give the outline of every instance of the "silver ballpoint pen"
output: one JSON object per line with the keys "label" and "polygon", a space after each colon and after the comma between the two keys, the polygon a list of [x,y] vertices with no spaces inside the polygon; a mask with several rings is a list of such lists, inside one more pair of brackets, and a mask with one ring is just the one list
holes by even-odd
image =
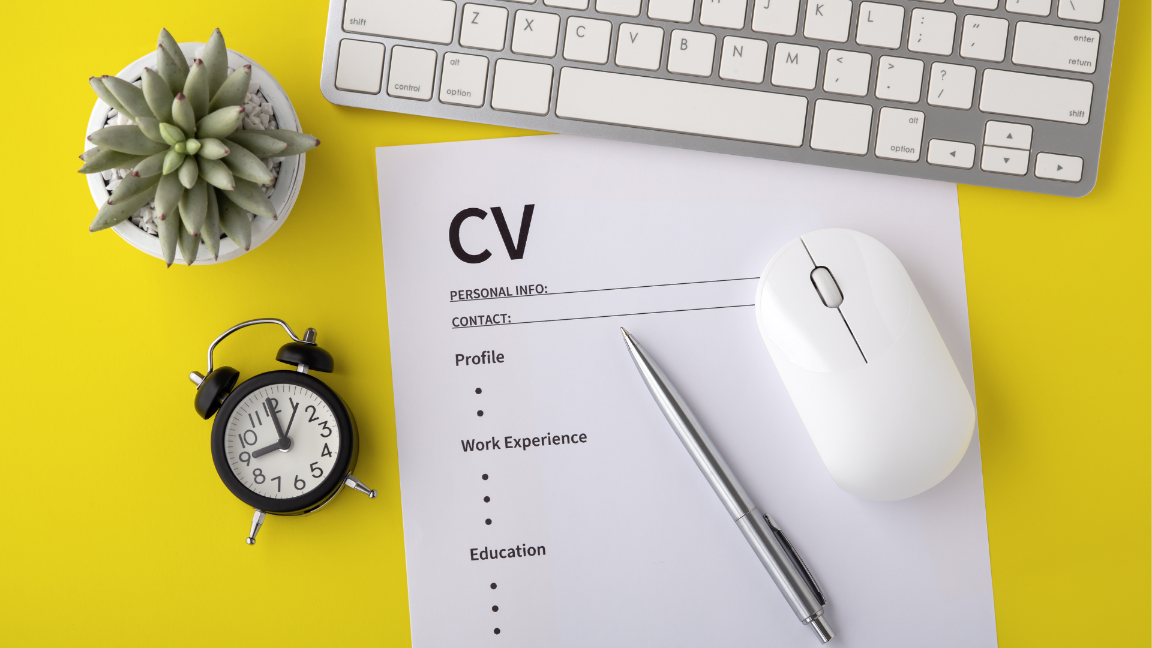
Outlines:
{"label": "silver ballpoint pen", "polygon": [[801,621],[811,626],[822,643],[830,641],[835,635],[822,615],[826,600],[808,569],[773,520],[758,510],[689,408],[655,362],[625,329],[620,328],[628,348],[645,383],[675,432],[740,529],[788,603]]}

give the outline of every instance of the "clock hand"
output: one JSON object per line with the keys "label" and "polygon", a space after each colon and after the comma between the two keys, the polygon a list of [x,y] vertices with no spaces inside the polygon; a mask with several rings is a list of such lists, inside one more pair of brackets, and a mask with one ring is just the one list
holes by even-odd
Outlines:
{"label": "clock hand", "polygon": [[258,458],[265,455],[282,448],[281,442],[279,441],[275,443],[260,449],[258,449],[252,452],[252,458]]}
{"label": "clock hand", "polygon": [[288,425],[284,431],[284,437],[287,437],[290,431],[294,418],[299,406],[299,403],[294,403],[292,410],[292,414],[289,421]]}
{"label": "clock hand", "polygon": [[266,398],[265,404],[268,409],[270,417],[274,425],[276,433],[280,439],[286,439],[286,434],[282,429],[272,402],[272,398]]}

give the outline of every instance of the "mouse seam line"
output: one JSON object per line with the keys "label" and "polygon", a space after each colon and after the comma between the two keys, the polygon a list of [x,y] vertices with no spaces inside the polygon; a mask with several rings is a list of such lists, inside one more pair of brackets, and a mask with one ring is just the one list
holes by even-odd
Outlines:
{"label": "mouse seam line", "polygon": [[845,317],[841,309],[837,308],[836,310],[840,315],[843,321],[859,351],[866,364],[868,363],[866,356],[863,352],[861,347]]}
{"label": "mouse seam line", "polygon": [[802,237],[800,237],[801,243],[805,250],[807,255],[808,255],[810,260],[813,264],[814,268],[819,267],[816,263],[811,253]]}

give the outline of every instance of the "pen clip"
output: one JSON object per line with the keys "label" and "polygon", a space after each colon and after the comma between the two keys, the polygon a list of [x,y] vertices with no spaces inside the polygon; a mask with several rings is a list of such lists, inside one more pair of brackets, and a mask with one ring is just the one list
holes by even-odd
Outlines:
{"label": "pen clip", "polygon": [[783,532],[769,515],[764,514],[765,521],[789,556],[791,560],[814,593],[820,604],[823,606],[827,605],[827,601],[814,577],[802,559],[788,540]]}

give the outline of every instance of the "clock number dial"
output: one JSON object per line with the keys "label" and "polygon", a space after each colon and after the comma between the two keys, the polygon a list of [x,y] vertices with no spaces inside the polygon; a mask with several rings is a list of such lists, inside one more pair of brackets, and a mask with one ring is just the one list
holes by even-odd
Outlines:
{"label": "clock number dial", "polygon": [[[332,470],[341,450],[339,428],[331,407],[320,395],[302,386],[291,384],[272,384],[255,390],[238,403],[229,419],[224,440],[224,452],[231,470],[244,487],[261,496],[276,499],[286,499],[304,496],[318,487]],[[282,485],[291,478],[292,489],[284,489]],[[301,407],[307,416],[295,416]]]}

